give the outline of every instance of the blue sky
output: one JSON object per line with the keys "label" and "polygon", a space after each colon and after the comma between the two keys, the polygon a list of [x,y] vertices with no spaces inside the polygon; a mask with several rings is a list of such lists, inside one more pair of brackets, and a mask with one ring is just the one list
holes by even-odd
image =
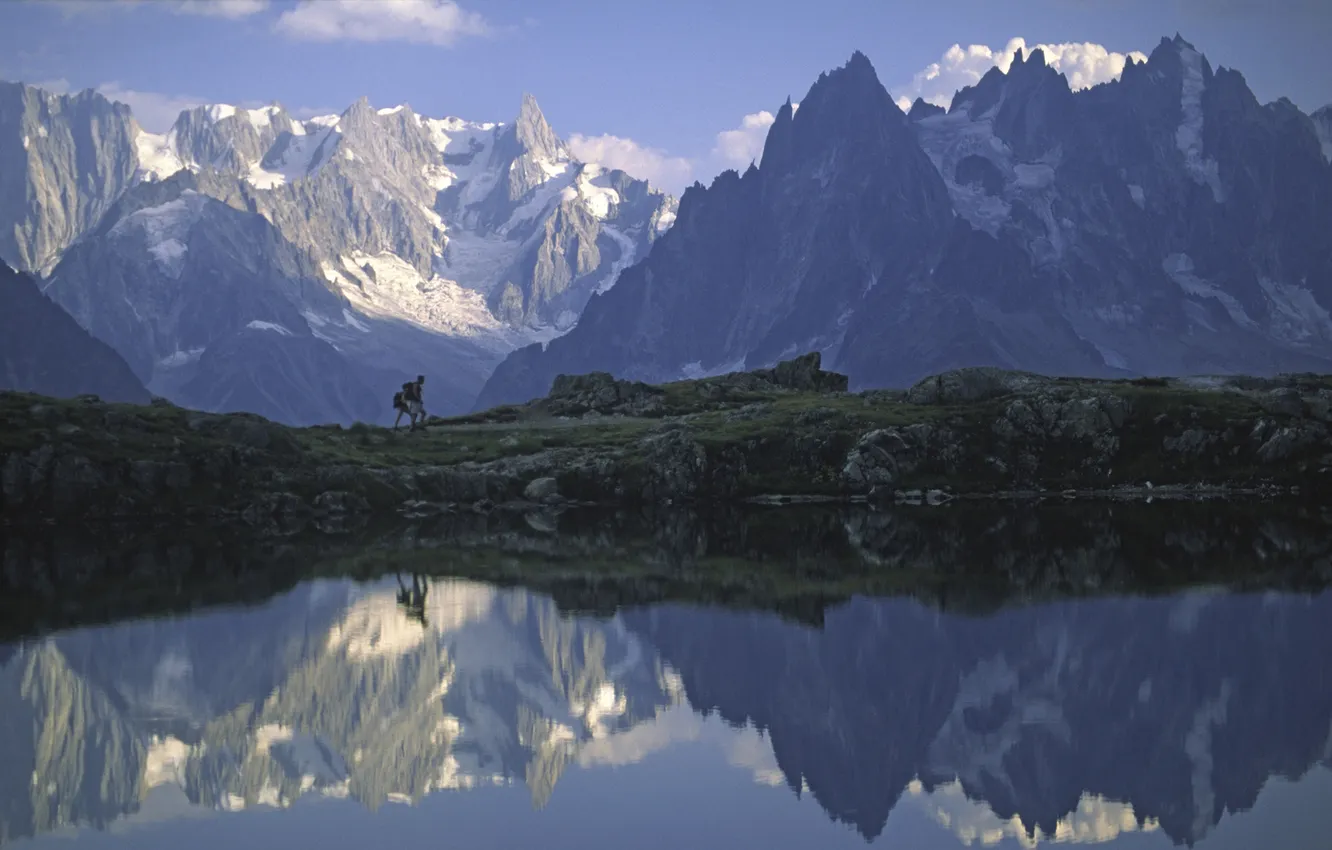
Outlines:
{"label": "blue sky", "polygon": [[595,155],[675,189],[756,156],[769,115],[790,94],[797,102],[820,72],[842,64],[856,48],[865,52],[894,96],[943,99],[997,62],[1003,65],[1017,43],[1062,45],[1063,70],[1089,84],[1112,78],[1130,51],[1149,52],[1161,37],[1180,32],[1217,64],[1240,69],[1263,102],[1285,95],[1308,112],[1332,101],[1332,0],[741,0],[90,0],[0,0],[0,77],[75,89],[92,87],[131,104],[147,128],[160,132],[180,108],[199,102],[280,103],[303,115],[340,111],[363,94],[380,107],[406,102],[422,114],[509,121],[524,91],[535,93],[554,128],[586,156]]}

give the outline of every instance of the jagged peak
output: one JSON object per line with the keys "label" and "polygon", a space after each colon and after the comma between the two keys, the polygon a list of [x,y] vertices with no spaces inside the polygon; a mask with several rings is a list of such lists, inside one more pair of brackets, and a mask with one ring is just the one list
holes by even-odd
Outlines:
{"label": "jagged peak", "polygon": [[910,108],[907,114],[908,119],[914,121],[926,118],[932,115],[943,114],[947,112],[946,108],[928,102],[918,96]]}
{"label": "jagged peak", "polygon": [[513,127],[516,139],[522,149],[540,157],[557,159],[563,152],[564,147],[547,120],[534,95],[530,93],[523,93],[518,115]]}
{"label": "jagged peak", "polygon": [[344,110],[342,114],[344,117],[353,115],[373,113],[373,109],[369,101],[368,97],[363,95]]}

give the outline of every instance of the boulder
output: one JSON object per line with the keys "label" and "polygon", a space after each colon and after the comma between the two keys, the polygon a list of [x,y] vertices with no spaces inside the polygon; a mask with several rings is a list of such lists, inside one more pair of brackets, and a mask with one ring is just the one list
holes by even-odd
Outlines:
{"label": "boulder", "polygon": [[591,411],[607,414],[616,412],[627,413],[626,408],[641,408],[664,393],[662,389],[640,382],[619,380],[604,371],[579,375],[559,375],[555,379],[543,405],[554,416],[579,416]]}
{"label": "boulder", "polygon": [[839,373],[823,371],[821,367],[821,353],[812,352],[791,360],[780,362],[774,368],[763,370],[755,370],[749,373],[778,387],[794,390],[816,392],[846,392],[849,385],[848,377]]}
{"label": "boulder", "polygon": [[967,367],[946,372],[923,379],[907,390],[906,401],[913,404],[928,405],[945,405],[973,403],[1029,390],[1050,383],[1049,379],[1030,373],[1004,370],[994,367]]}
{"label": "boulder", "polygon": [[842,472],[843,479],[856,490],[866,490],[891,486],[896,482],[904,467],[914,467],[913,451],[907,441],[896,428],[874,430],[862,436],[848,453]]}
{"label": "boulder", "polygon": [[558,485],[554,477],[541,477],[530,482],[524,490],[524,498],[533,502],[547,502],[559,499]]}

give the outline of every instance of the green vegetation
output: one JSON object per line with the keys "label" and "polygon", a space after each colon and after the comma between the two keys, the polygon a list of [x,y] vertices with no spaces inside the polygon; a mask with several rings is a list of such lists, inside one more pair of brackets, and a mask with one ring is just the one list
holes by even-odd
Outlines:
{"label": "green vegetation", "polygon": [[802,358],[779,376],[799,388],[773,383],[780,369],[650,387],[596,374],[561,380],[548,398],[462,417],[432,419],[417,432],[366,425],[287,428],[250,415],[204,414],[159,402],[143,407],[0,393],[0,461],[6,470],[3,506],[11,514],[121,517],[209,511],[213,517],[245,513],[252,523],[283,513],[396,510],[409,503],[463,504],[521,501],[527,485],[539,478],[554,478],[560,499],[604,504],[650,504],[679,501],[734,502],[775,495],[884,500],[908,491],[938,489],[958,496],[1075,490],[1085,495],[1138,487],[1325,489],[1332,480],[1332,379],[1316,376],[1214,381],[1049,379],[988,369],[961,370],[921,382],[907,392],[827,390],[846,383],[817,369],[817,358]]}

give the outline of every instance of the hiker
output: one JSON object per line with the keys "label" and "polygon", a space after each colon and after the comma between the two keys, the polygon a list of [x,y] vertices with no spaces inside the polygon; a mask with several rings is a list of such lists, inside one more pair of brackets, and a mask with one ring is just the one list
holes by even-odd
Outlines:
{"label": "hiker", "polygon": [[418,375],[415,381],[403,384],[401,391],[394,396],[394,406],[398,413],[394,426],[395,431],[398,427],[404,412],[409,416],[410,424],[410,430],[416,430],[419,421],[423,426],[426,416],[426,412],[423,405],[423,392],[424,376]]}
{"label": "hiker", "polygon": [[408,618],[417,621],[423,626],[429,627],[428,618],[426,611],[426,599],[429,587],[424,576],[413,572],[412,577],[412,587],[409,591],[403,583],[401,575],[394,571],[399,587],[397,602],[404,610]]}

